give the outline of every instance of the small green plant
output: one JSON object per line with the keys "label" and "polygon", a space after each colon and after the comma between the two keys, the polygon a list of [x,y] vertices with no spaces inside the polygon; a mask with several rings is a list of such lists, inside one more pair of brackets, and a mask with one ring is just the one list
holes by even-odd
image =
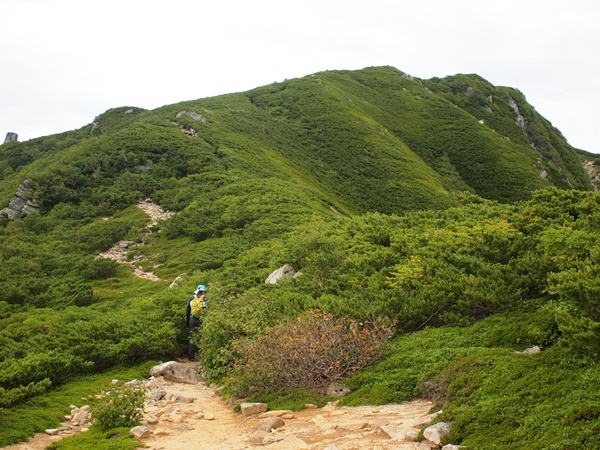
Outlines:
{"label": "small green plant", "polygon": [[139,386],[132,387],[125,385],[116,386],[110,391],[104,392],[98,400],[96,405],[92,409],[93,423],[102,430],[107,430],[120,427],[130,427],[138,425],[141,417],[145,396],[145,390]]}

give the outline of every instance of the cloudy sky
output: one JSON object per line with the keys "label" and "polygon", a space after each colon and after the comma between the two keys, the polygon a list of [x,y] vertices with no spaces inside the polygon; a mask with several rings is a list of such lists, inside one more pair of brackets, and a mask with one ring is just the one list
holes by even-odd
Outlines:
{"label": "cloudy sky", "polygon": [[8,131],[19,133],[19,141],[78,128],[92,122],[95,116],[112,107],[135,106],[152,109],[166,104],[240,91],[325,70],[358,69],[370,66],[390,65],[419,78],[442,77],[459,73],[476,73],[494,84],[519,88],[542,115],[559,128],[572,146],[600,154],[599,120],[600,88],[600,0],[503,0],[494,2],[481,0],[168,0],[0,0],[0,140]]}

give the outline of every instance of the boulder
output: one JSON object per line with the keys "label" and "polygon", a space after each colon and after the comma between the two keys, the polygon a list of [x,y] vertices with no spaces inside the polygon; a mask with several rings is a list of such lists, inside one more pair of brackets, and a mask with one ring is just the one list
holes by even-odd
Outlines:
{"label": "boulder", "polygon": [[149,428],[141,425],[142,426],[137,426],[130,429],[130,433],[134,438],[138,439],[142,439],[149,438],[151,434],[151,432]]}
{"label": "boulder", "polygon": [[439,422],[427,428],[423,431],[423,436],[428,440],[437,445],[441,445],[441,439],[443,435],[447,434],[450,430],[451,425],[447,422]]}
{"label": "boulder", "polygon": [[329,386],[326,393],[328,397],[340,397],[345,395],[351,392],[351,391],[348,387],[343,384],[336,382],[332,382]]}
{"label": "boulder", "polygon": [[240,409],[243,415],[247,417],[256,414],[260,414],[266,412],[268,408],[267,404],[263,403],[240,403]]}
{"label": "boulder", "polygon": [[260,419],[258,423],[255,428],[255,431],[261,431],[270,432],[271,430],[279,428],[285,425],[284,420],[279,417],[272,417],[264,419]]}
{"label": "boulder", "polygon": [[196,384],[205,380],[196,370],[183,364],[174,361],[170,361],[165,363],[155,366],[150,370],[150,375],[156,377],[162,376],[167,380],[181,383]]}
{"label": "boulder", "polygon": [[277,284],[278,281],[284,278],[295,277],[297,273],[294,267],[290,264],[286,264],[272,272],[266,280],[265,279],[265,284]]}

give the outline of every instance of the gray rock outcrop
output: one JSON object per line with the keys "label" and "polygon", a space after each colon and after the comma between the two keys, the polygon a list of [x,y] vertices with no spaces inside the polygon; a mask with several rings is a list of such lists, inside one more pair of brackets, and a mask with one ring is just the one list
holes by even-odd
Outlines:
{"label": "gray rock outcrop", "polygon": [[6,135],[4,142],[5,143],[16,141],[18,141],[18,134],[13,132],[8,132]]}
{"label": "gray rock outcrop", "polygon": [[509,98],[509,105],[513,110],[516,114],[516,116],[517,116],[515,120],[518,125],[522,128],[526,128],[527,124],[526,120],[521,114],[517,104],[512,98]]}
{"label": "gray rock outcrop", "polygon": [[20,219],[24,218],[24,217],[34,213],[39,213],[40,208],[32,197],[33,195],[33,187],[34,183],[31,178],[28,178],[23,181],[10,201],[8,206],[0,211],[0,215],[4,216],[11,220]]}

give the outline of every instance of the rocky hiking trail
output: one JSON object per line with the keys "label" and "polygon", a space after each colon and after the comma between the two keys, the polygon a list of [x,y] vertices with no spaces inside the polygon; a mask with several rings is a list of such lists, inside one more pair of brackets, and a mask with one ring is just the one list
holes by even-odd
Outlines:
{"label": "rocky hiking trail", "polygon": [[[309,406],[300,412],[280,411],[255,412],[267,407],[263,404],[242,404],[242,412],[235,413],[232,405],[225,402],[215,387],[208,386],[197,373],[198,363],[185,362],[181,363],[171,362],[153,368],[154,376],[140,382],[148,389],[142,426],[132,430],[132,434],[138,433],[145,448],[155,450],[178,450],[195,449],[220,450],[267,449],[348,450],[352,449],[379,450],[431,449],[440,447],[428,441],[414,442],[418,434],[436,415],[429,413],[432,403],[422,400],[377,406],[343,407],[333,402],[322,408]],[[35,434],[30,442],[4,447],[8,450],[40,450],[66,435]],[[75,427],[68,421],[62,424],[64,429],[70,428],[70,434],[82,431],[81,427]],[[176,371],[193,372],[192,378],[185,381]],[[156,370],[163,366],[162,372]]]}
{"label": "rocky hiking trail", "polygon": [[[142,267],[139,263],[147,258],[141,255],[132,261],[128,261],[128,250],[135,245],[135,242],[123,240],[115,244],[112,248],[105,252],[99,254],[98,257],[112,259],[122,264],[129,264],[137,277],[153,281],[164,281],[152,272],[144,271]],[[156,204],[150,199],[146,199],[139,202],[137,207],[144,211],[151,220],[149,224],[144,231],[148,235],[152,234],[151,227],[157,224],[159,220],[165,220],[172,216],[173,212],[165,211]],[[138,245],[143,246],[143,241]],[[109,220],[107,217],[105,220]]]}

